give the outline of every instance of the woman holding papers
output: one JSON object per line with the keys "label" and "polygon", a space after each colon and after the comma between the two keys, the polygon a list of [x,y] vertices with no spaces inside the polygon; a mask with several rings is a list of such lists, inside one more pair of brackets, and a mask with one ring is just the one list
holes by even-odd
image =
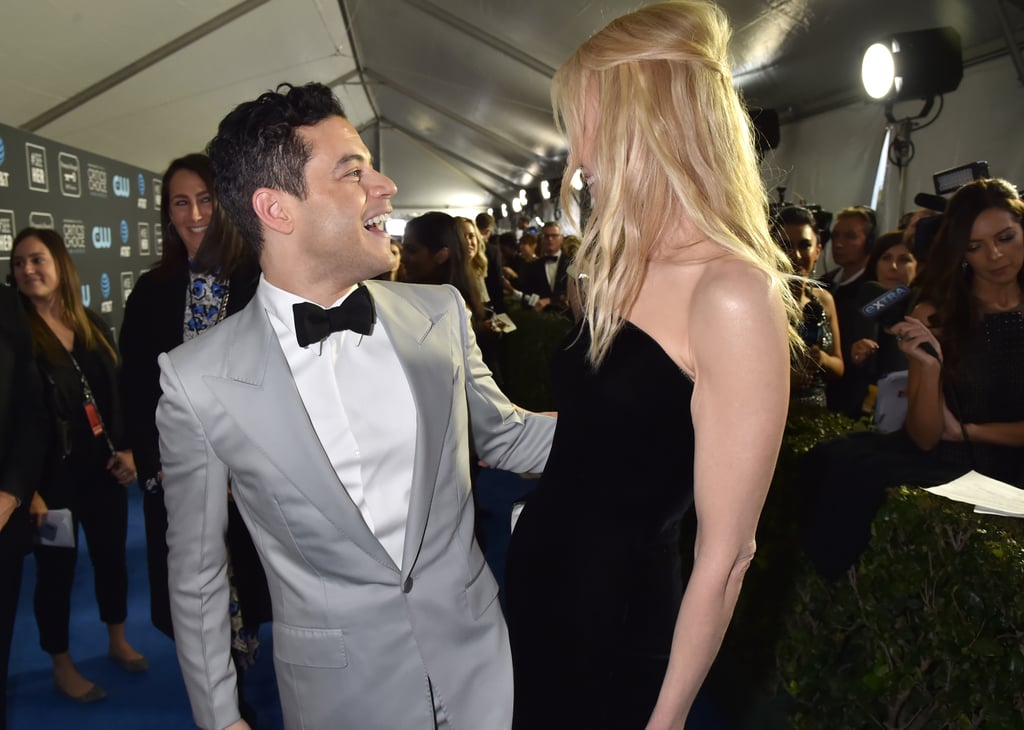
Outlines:
{"label": "woman holding papers", "polygon": [[[35,355],[47,395],[39,407],[50,411],[54,433],[44,474],[29,508],[40,527],[45,523],[58,528],[40,532],[54,544],[36,546],[37,579],[34,604],[42,648],[52,656],[55,690],[76,701],[87,703],[105,698],[105,690],[79,674],[68,651],[70,596],[77,555],[76,539],[78,523],[83,527],[95,573],[95,586],[101,621],[107,624],[110,656],[127,671],[145,671],[148,663],[126,640],[124,624],[127,611],[127,575],[125,552],[127,525],[127,497],[124,487],[137,477],[131,452],[123,449],[116,381],[117,355],[108,328],[101,318],[81,305],[79,279],[61,236],[53,230],[27,228],[14,239],[10,262],[12,281],[24,300]],[[47,521],[47,512],[60,509],[70,512],[72,529],[61,532],[59,514]]]}
{"label": "woman holding papers", "polygon": [[1024,240],[1022,229],[1024,205],[1012,185],[999,179],[982,179],[964,186],[951,198],[925,268],[919,305],[891,330],[909,362],[907,432],[916,445],[943,462],[979,472],[1024,488],[1024,374],[1024,318],[1021,301]]}

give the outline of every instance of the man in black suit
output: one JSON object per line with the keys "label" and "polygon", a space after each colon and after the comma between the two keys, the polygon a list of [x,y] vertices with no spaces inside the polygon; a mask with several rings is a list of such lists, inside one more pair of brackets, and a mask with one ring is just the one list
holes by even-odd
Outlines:
{"label": "man in black suit", "polygon": [[520,277],[520,287],[524,294],[536,294],[539,298],[534,308],[539,311],[547,310],[564,313],[568,313],[567,282],[568,257],[562,254],[563,235],[559,223],[549,221],[544,224],[540,236],[540,256],[525,266]]}
{"label": "man in black suit", "polygon": [[866,300],[863,287],[866,282],[874,279],[874,274],[865,270],[877,235],[875,211],[865,206],[855,206],[838,211],[832,232],[831,243],[834,257],[838,267],[822,276],[821,282],[831,293],[835,301],[844,365],[844,376],[828,384],[826,393],[828,409],[856,419],[862,416],[862,404],[867,394],[870,381],[869,373],[861,364],[854,361],[851,354],[851,345],[861,339],[875,337],[874,324],[860,314],[860,309],[870,298]]}
{"label": "man in black suit", "polygon": [[39,478],[48,436],[43,396],[38,374],[32,356],[32,343],[17,293],[7,286],[0,286],[0,730],[6,728],[6,692],[9,654],[22,574],[23,557],[31,548],[31,530],[28,507]]}

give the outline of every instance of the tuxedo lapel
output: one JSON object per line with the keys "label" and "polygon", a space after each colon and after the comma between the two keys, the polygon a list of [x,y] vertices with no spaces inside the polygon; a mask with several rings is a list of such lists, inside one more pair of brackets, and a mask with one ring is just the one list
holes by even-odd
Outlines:
{"label": "tuxedo lapel", "polygon": [[264,309],[255,298],[245,309],[231,319],[235,325],[227,347],[222,375],[207,375],[204,379],[235,425],[310,502],[333,524],[353,542],[380,563],[394,567],[394,563],[364,521],[358,509],[342,485],[314,429],[293,379],[286,359]]}
{"label": "tuxedo lapel", "polygon": [[429,312],[391,289],[368,281],[378,314],[379,322],[385,328],[409,383],[417,412],[417,440],[402,565],[403,578],[407,576],[415,563],[424,537],[427,518],[438,478],[439,465],[451,413],[453,381],[456,373],[453,348],[458,345],[449,338],[450,327],[441,321],[449,316],[449,311]]}

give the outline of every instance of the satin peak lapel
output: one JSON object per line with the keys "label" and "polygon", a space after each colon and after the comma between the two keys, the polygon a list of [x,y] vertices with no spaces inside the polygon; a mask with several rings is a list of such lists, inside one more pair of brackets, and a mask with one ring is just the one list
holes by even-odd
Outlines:
{"label": "satin peak lapel", "polygon": [[235,328],[231,335],[223,376],[207,375],[204,380],[238,428],[306,498],[355,544],[380,563],[395,568],[394,563],[367,525],[338,478],[309,418],[291,374],[289,366],[263,307],[254,299],[244,310],[235,315]]}
{"label": "satin peak lapel", "polygon": [[431,312],[423,309],[419,302],[404,297],[389,288],[369,283],[379,315],[379,321],[388,333],[409,383],[417,411],[417,440],[402,565],[402,579],[408,576],[415,563],[424,538],[426,523],[437,482],[440,457],[446,447],[445,435],[448,430],[453,400],[453,383],[457,363],[453,362],[453,348],[458,345],[449,338],[449,323],[442,321],[450,315],[447,310]]}

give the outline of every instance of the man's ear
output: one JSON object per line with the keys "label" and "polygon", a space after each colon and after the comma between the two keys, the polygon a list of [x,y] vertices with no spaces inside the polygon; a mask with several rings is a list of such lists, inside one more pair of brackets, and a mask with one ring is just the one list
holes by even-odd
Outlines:
{"label": "man's ear", "polygon": [[449,259],[449,250],[447,246],[444,246],[434,253],[433,256],[434,261],[439,265],[446,263]]}
{"label": "man's ear", "polygon": [[289,209],[289,200],[282,192],[271,188],[262,187],[254,191],[252,198],[252,207],[257,216],[263,224],[272,230],[282,234],[289,234],[293,232],[295,224]]}

